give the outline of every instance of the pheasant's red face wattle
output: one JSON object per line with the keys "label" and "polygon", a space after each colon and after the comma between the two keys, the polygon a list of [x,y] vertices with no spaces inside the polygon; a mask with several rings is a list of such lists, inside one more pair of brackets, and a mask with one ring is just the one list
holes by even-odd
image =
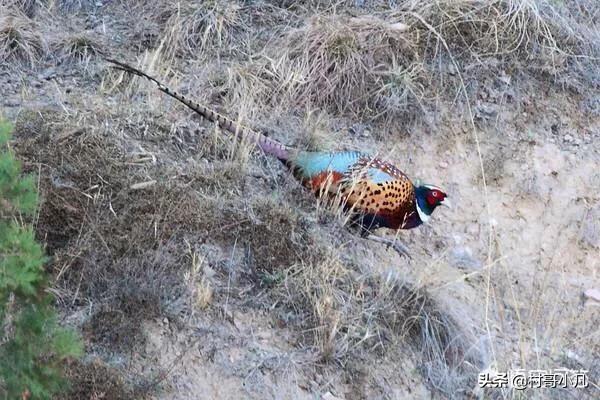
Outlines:
{"label": "pheasant's red face wattle", "polygon": [[427,202],[430,207],[434,207],[440,204],[447,196],[445,193],[439,190],[435,189],[431,190],[430,190],[426,197]]}

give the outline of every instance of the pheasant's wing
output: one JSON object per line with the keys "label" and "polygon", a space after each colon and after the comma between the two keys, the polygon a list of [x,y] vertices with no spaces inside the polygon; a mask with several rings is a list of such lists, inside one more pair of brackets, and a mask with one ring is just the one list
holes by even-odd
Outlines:
{"label": "pheasant's wing", "polygon": [[366,214],[387,215],[396,214],[400,211],[407,211],[412,209],[415,197],[414,186],[408,177],[392,164],[376,159],[361,158],[353,167],[340,183],[340,191],[345,198],[348,205],[356,210]]}
{"label": "pheasant's wing", "polygon": [[412,207],[414,200],[414,186],[407,176],[391,164],[358,152],[341,152],[337,153],[323,152],[300,152],[289,161],[296,176],[309,188],[322,194],[338,197],[341,203],[352,210],[366,214],[391,215],[403,210],[409,211]]}
{"label": "pheasant's wing", "polygon": [[303,151],[297,153],[294,157],[289,160],[289,164],[297,178],[301,180],[306,186],[314,190],[322,190],[326,186],[336,185],[358,161],[364,155],[358,152],[340,152],[336,153],[330,152],[309,152]]}

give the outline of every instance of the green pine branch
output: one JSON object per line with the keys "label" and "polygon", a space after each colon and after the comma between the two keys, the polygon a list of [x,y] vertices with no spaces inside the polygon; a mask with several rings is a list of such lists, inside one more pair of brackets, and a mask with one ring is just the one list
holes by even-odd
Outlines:
{"label": "green pine branch", "polygon": [[82,353],[82,343],[73,331],[60,327],[52,303],[52,296],[46,291],[47,281],[43,267],[46,260],[41,245],[36,242],[32,229],[19,223],[21,216],[32,215],[37,205],[37,195],[33,177],[21,175],[21,167],[8,147],[11,129],[10,124],[0,121],[0,328],[0,398],[18,398],[49,399],[64,388],[66,383],[62,377],[64,362],[68,357],[79,357]]}

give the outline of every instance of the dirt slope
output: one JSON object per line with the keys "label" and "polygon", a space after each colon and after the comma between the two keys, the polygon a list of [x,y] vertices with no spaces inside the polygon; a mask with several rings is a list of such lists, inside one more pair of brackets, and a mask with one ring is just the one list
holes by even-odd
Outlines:
{"label": "dirt slope", "polygon": [[[4,1],[0,7],[0,113],[16,125],[13,147],[29,172],[38,174],[41,204],[38,216],[32,221],[51,258],[47,268],[64,322],[79,328],[86,343],[86,357],[67,368],[74,385],[68,398],[259,399],[597,398],[600,394],[600,305],[583,293],[600,287],[600,89],[598,6],[589,1],[410,1],[390,2],[180,1]],[[156,91],[152,85],[111,70],[101,56],[108,55],[136,64],[179,90],[287,144],[305,148],[360,149],[394,161],[408,176],[445,187],[455,208],[436,211],[431,224],[398,235],[412,249],[412,261],[358,237],[344,225],[344,216],[317,203],[278,163],[237,142]],[[586,369],[591,383],[587,389],[502,390],[477,388],[478,372],[555,368]]]}

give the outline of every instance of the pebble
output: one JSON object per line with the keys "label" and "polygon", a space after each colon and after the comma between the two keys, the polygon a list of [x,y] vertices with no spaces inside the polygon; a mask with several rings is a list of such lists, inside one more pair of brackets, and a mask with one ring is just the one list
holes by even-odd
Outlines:
{"label": "pebble", "polygon": [[600,289],[594,288],[590,289],[588,289],[583,293],[584,299],[589,301],[596,302],[598,306],[599,304],[600,306]]}
{"label": "pebble", "polygon": [[502,73],[498,78],[500,81],[507,85],[507,86],[511,84],[511,77],[507,75],[505,71],[502,71]]}
{"label": "pebble", "polygon": [[38,79],[41,80],[48,80],[53,78],[56,77],[57,71],[56,73],[56,68],[52,67],[48,67],[50,68],[45,69],[42,73],[38,74]]}
{"label": "pebble", "polygon": [[569,143],[573,141],[574,140],[573,136],[569,135],[571,134],[566,134],[568,135],[565,135],[563,139],[565,143],[566,142]]}
{"label": "pebble", "polygon": [[567,358],[568,358],[582,364],[585,360],[580,356],[578,354],[571,350],[567,350],[566,354],[565,354]]}
{"label": "pebble", "polygon": [[18,107],[22,104],[16,99],[6,99],[3,104],[6,107]]}
{"label": "pebble", "polygon": [[442,161],[438,164],[440,168],[448,168],[449,164],[446,162]]}
{"label": "pebble", "polygon": [[335,396],[329,392],[325,393],[322,398],[324,399],[322,400],[343,400],[345,399]]}
{"label": "pebble", "polygon": [[475,223],[470,223],[472,224],[469,224],[466,230],[467,233],[474,236],[479,234],[480,230],[479,224]]}
{"label": "pebble", "polygon": [[469,270],[480,270],[483,266],[482,262],[473,256],[473,253],[470,247],[466,246],[457,246],[452,249],[450,255],[450,262],[455,268],[459,268]]}
{"label": "pebble", "polygon": [[489,104],[480,104],[477,108],[477,110],[482,116],[490,118],[490,117],[494,117],[497,115],[497,111]]}

